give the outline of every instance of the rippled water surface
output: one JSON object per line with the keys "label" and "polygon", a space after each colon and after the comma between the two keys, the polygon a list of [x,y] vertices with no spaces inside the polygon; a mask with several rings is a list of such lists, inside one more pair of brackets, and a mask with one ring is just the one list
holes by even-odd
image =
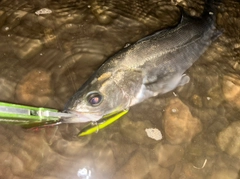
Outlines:
{"label": "rippled water surface", "polygon": [[[0,124],[0,178],[7,179],[29,178],[60,179],[116,179],[120,178],[139,179],[240,179],[240,171],[240,75],[240,2],[231,0],[223,0],[217,7],[217,25],[223,32],[222,36],[214,42],[198,61],[187,72],[191,79],[190,83],[167,94],[159,97],[150,99],[133,107],[127,115],[110,126],[96,134],[81,138],[75,137],[84,124],[65,124],[54,127],[41,129],[37,131],[25,130],[19,127],[4,124]],[[0,101],[55,108],[61,110],[66,102],[81,85],[104,61],[108,57],[126,45],[160,29],[172,26],[178,23],[181,16],[180,11],[176,4],[183,7],[190,15],[199,16],[203,8],[203,0],[188,1],[142,0],[93,0],[89,1],[65,0],[60,1],[48,0],[1,0],[0,8]],[[158,128],[163,134],[163,140],[156,141],[148,137],[145,128]]]}

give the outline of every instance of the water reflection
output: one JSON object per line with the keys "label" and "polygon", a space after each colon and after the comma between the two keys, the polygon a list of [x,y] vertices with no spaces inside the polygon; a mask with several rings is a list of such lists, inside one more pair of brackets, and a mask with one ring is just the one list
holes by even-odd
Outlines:
{"label": "water reflection", "polygon": [[78,170],[78,174],[77,174],[79,178],[86,179],[90,179],[91,177],[91,170],[90,169],[88,170],[87,168],[83,168]]}
{"label": "water reflection", "polygon": [[[150,99],[132,108],[128,115],[109,127],[94,135],[79,139],[75,135],[82,128],[81,124],[62,125],[37,131],[27,131],[15,126],[0,125],[0,160],[0,178],[41,178],[52,179],[81,178],[83,173],[94,179],[109,178],[165,178],[183,178],[196,179],[206,178],[231,179],[239,177],[240,163],[239,137],[240,125],[238,117],[240,105],[238,100],[240,91],[239,69],[240,41],[240,5],[238,1],[228,0],[218,5],[217,23],[224,33],[208,50],[188,72],[192,80],[189,84],[161,97]],[[89,1],[24,1],[6,0],[0,2],[0,61],[1,101],[62,109],[66,101],[97,68],[108,57],[126,44],[131,43],[156,30],[176,24],[180,17],[180,11],[168,1],[103,1],[99,0]],[[198,4],[191,1],[176,1],[193,15],[198,15],[202,12],[201,0]],[[163,133],[163,139],[159,141],[149,138],[145,132],[145,128],[157,128]],[[42,14],[35,14],[43,8],[51,9],[52,13]]]}

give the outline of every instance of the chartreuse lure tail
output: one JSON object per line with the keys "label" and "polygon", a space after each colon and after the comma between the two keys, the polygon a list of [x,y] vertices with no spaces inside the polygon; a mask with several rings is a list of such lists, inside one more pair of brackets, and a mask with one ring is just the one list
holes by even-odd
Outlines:
{"label": "chartreuse lure tail", "polygon": [[78,134],[78,136],[84,136],[89,135],[93,133],[97,133],[100,129],[102,129],[111,124],[120,118],[128,112],[128,110],[125,110],[118,113],[116,113],[109,115],[105,116],[101,119],[99,121],[93,122],[89,124],[81,130]]}

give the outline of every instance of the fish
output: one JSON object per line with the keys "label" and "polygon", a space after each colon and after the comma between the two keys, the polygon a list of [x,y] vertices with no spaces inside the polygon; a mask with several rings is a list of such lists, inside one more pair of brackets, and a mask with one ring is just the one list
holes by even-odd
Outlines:
{"label": "fish", "polygon": [[80,88],[71,98],[68,102],[65,107],[66,112],[76,115],[71,118],[63,119],[62,123],[72,123],[95,122],[107,115],[114,114],[126,110],[135,105],[149,98],[164,94],[169,92],[180,86],[183,86],[189,82],[191,78],[184,73],[194,64],[213,42],[219,37],[221,33],[216,27],[213,12],[208,12],[199,18],[183,15],[181,21],[177,26],[159,31],[140,40],[133,44],[121,50],[106,60],[100,67]]}

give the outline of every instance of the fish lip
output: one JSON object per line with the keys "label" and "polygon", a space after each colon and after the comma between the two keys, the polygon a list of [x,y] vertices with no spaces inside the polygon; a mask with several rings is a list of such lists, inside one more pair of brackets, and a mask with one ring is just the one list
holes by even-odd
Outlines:
{"label": "fish lip", "polygon": [[[84,114],[89,113],[87,112],[80,112],[73,110],[67,110],[64,112],[75,115],[79,117],[80,117]],[[91,111],[91,113],[92,113],[92,112]]]}
{"label": "fish lip", "polygon": [[[61,119],[66,122],[72,119],[73,121],[84,122],[96,121],[102,118],[100,117],[99,119],[97,116],[100,116],[98,112],[80,112],[73,110],[69,109],[71,110],[64,110],[64,112],[71,114],[73,114],[73,117],[66,118],[64,119],[65,118]],[[90,119],[87,114],[96,115],[96,117],[97,118]],[[86,120],[87,119],[89,120]]]}
{"label": "fish lip", "polygon": [[[81,117],[83,114],[84,113],[72,110],[65,110],[63,111],[69,114],[72,114],[74,118],[81,118]],[[64,118],[67,119],[69,118]],[[70,118],[72,118],[71,116]]]}
{"label": "fish lip", "polygon": [[64,112],[72,114],[77,114],[75,115],[84,114],[90,113],[89,114],[91,113],[92,114],[99,114],[99,112],[80,112],[75,110],[69,109],[71,110],[64,110]]}
{"label": "fish lip", "polygon": [[64,110],[64,112],[72,114],[76,114],[77,115],[79,113],[81,113],[74,110]]}

